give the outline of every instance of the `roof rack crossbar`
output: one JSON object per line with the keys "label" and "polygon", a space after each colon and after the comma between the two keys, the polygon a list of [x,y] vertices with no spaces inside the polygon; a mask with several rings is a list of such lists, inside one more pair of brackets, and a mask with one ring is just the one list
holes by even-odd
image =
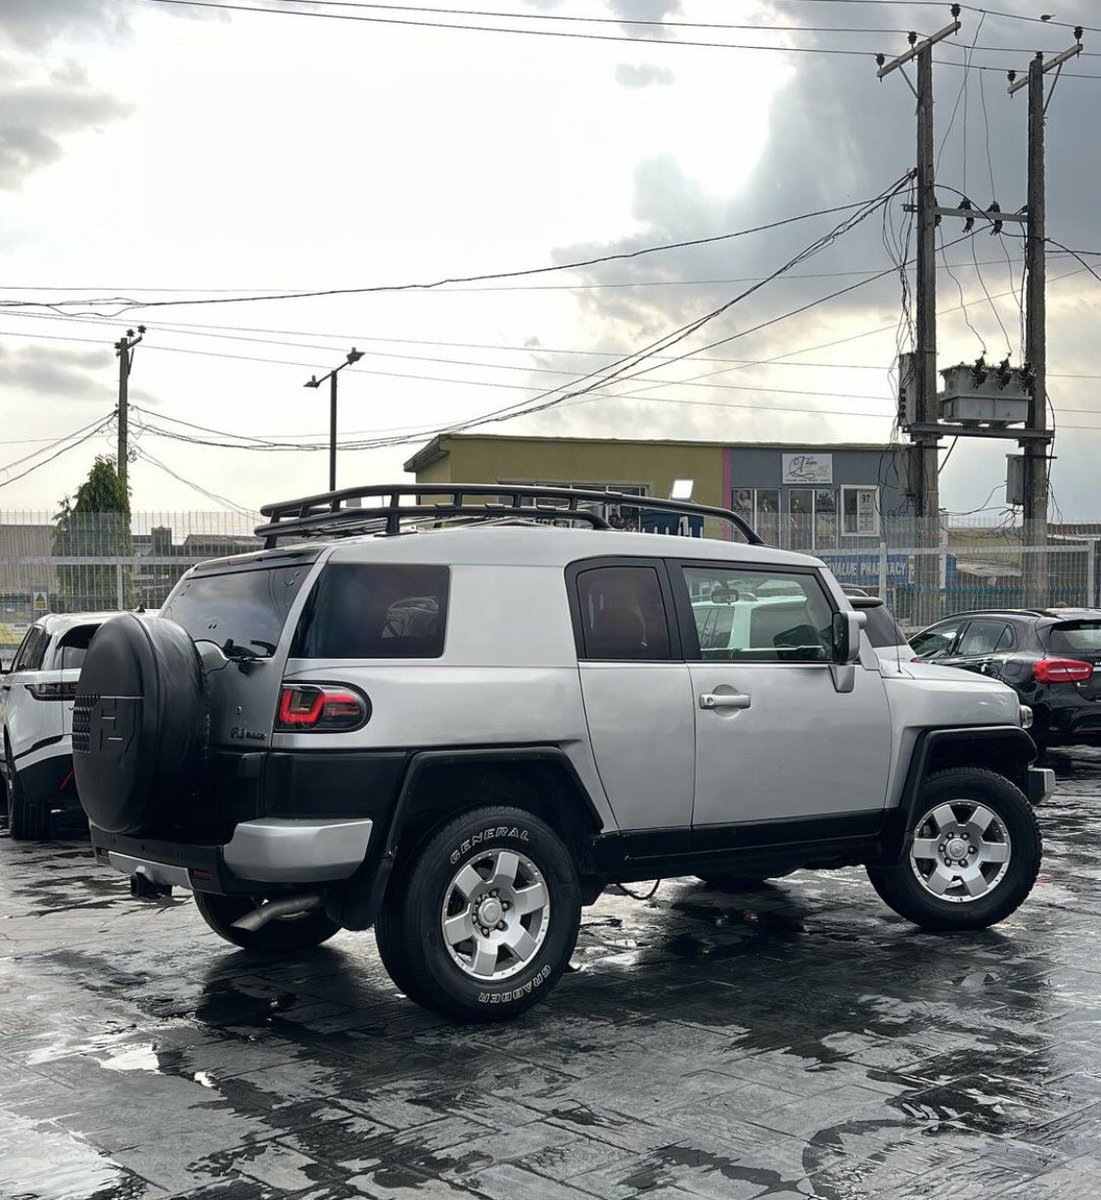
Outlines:
{"label": "roof rack crossbar", "polygon": [[[604,506],[613,505],[696,517],[711,516],[725,521],[737,528],[750,544],[762,544],[762,540],[739,514],[724,508],[597,489],[528,485],[470,484],[395,484],[348,488],[263,506],[260,511],[269,521],[256,527],[256,535],[265,538],[265,548],[273,548],[280,538],[295,535],[344,532],[351,533],[373,520],[382,522],[386,536],[400,534],[403,524],[417,518],[459,517],[497,519],[511,513],[535,520],[577,520],[599,529],[610,528],[608,520],[581,504]],[[378,498],[378,506],[362,507],[365,498]],[[412,498],[413,504],[402,504],[403,498]],[[440,502],[425,501],[440,496]]]}

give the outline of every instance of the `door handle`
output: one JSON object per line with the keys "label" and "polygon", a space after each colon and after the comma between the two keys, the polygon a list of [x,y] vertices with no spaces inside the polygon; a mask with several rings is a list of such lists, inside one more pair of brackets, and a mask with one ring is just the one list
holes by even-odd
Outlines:
{"label": "door handle", "polygon": [[748,694],[728,693],[704,693],[699,696],[699,705],[701,709],[748,709],[751,705],[751,698]]}

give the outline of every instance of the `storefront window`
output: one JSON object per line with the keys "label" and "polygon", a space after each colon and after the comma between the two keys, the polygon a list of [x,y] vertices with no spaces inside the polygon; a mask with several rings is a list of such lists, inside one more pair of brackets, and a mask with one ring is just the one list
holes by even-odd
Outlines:
{"label": "storefront window", "polygon": [[848,486],[842,488],[842,533],[846,536],[879,536],[879,496],[877,487]]}

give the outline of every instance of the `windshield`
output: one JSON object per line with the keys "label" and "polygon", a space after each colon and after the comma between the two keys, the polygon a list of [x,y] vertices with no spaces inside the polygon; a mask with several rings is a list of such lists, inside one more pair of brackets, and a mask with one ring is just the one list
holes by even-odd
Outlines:
{"label": "windshield", "polygon": [[1052,654],[1069,655],[1094,655],[1101,654],[1101,621],[1075,621],[1062,623],[1051,628],[1049,636],[1049,647]]}
{"label": "windshield", "polygon": [[238,650],[266,657],[273,655],[295,596],[309,572],[310,564],[297,564],[292,566],[280,565],[262,569],[253,568],[194,576],[185,581],[159,614],[180,624],[195,641],[213,642],[225,650]]}

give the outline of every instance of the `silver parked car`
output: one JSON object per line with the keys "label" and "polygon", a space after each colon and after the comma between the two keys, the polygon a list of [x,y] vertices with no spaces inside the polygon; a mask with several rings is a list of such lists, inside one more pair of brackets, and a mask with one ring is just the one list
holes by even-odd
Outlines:
{"label": "silver parked car", "polygon": [[1041,862],[1034,805],[1052,791],[1052,772],[1036,770],[1017,695],[1002,683],[922,664],[886,671],[868,640],[865,621],[818,559],[764,546],[736,513],[647,498],[646,506],[730,521],[731,541],[611,530],[599,509],[624,497],[572,489],[422,484],[353,489],[267,506],[263,551],[204,563],[186,573],[157,617],[124,616],[104,625],[91,644],[78,687],[73,743],[77,783],[99,861],[130,876],[136,896],[189,888],[207,924],[230,942],[266,953],[316,946],[340,931],[374,928],[382,962],[408,997],[457,1019],[492,1020],[516,1015],[547,995],[567,965],[582,911],[610,883],[691,874],[721,888],[805,868],[864,865],[876,890],[895,911],[931,930],[980,929],[1005,918],[1028,896]]}

